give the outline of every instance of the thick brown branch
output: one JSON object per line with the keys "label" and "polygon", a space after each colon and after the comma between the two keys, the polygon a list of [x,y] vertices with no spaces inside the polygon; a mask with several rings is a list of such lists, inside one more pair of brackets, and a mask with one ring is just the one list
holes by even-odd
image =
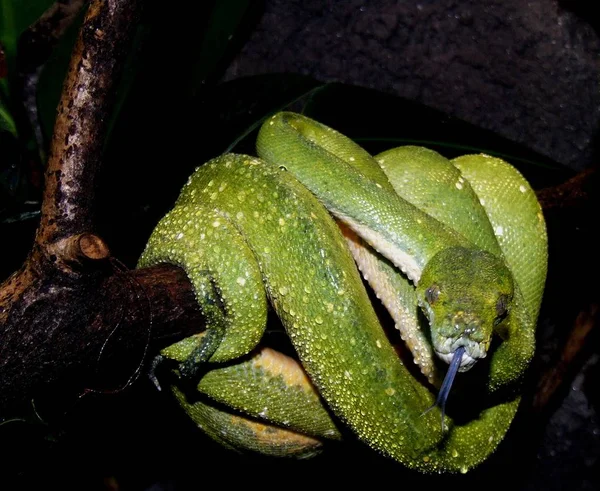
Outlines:
{"label": "thick brown branch", "polygon": [[567,209],[581,208],[589,204],[591,200],[595,199],[599,188],[598,183],[598,166],[593,166],[577,174],[565,182],[559,185],[542,189],[536,194],[545,214],[558,208]]}
{"label": "thick brown branch", "polygon": [[[32,250],[24,266],[0,287],[0,391],[3,395],[0,404],[1,414],[60,383],[68,392],[88,377],[92,365],[105,358],[109,350],[101,350],[113,329],[124,326],[128,335],[111,336],[123,340],[125,346],[149,340],[148,328],[156,324],[148,321],[149,307],[139,311],[140,299],[151,297],[153,292],[140,294],[145,279],[124,281],[127,275],[117,274],[107,246],[93,231],[92,210],[95,180],[99,166],[115,89],[133,33],[138,0],[92,0],[75,46],[58,111],[46,176],[41,220]],[[140,330],[127,329],[131,324]],[[137,292],[133,297],[126,292]]]}
{"label": "thick brown branch", "polygon": [[540,190],[537,195],[543,208],[548,228],[549,248],[549,272],[544,295],[544,308],[553,339],[559,343],[560,350],[552,356],[538,359],[536,377],[538,381],[531,409],[537,414],[556,405],[565,394],[565,390],[584,363],[591,350],[590,340],[597,329],[600,318],[598,310],[597,280],[600,268],[595,227],[600,195],[599,191],[598,166],[594,166],[581,172],[563,183],[556,186]]}
{"label": "thick brown branch", "polygon": [[36,239],[41,252],[45,252],[50,244],[67,237],[93,231],[93,209],[95,180],[101,156],[115,88],[134,27],[137,0],[93,0],[90,5],[72,56],[58,111],[47,170],[41,220]]}
{"label": "thick brown branch", "polygon": [[541,411],[550,405],[552,401],[557,395],[559,389],[569,382],[576,373],[574,365],[578,368],[581,363],[576,363],[577,360],[586,349],[590,347],[589,343],[593,329],[597,326],[599,319],[599,308],[598,304],[592,304],[588,310],[581,311],[577,317],[571,330],[566,339],[562,350],[556,362],[545,371],[540,378],[532,405],[532,409],[537,412]]}
{"label": "thick brown branch", "polygon": [[64,276],[57,285],[55,277],[45,275],[32,280],[13,304],[5,326],[12,327],[0,334],[0,392],[0,417],[7,417],[20,409],[33,398],[39,401],[50,398],[55,409],[60,410],[72,402],[86,389],[92,388],[100,390],[122,387],[144,367],[149,356],[160,348],[203,329],[204,323],[189,282],[183,271],[176,267],[164,265],[133,271],[116,271],[112,261],[106,260],[103,266],[116,273],[106,277],[102,271],[86,282],[73,281]]}

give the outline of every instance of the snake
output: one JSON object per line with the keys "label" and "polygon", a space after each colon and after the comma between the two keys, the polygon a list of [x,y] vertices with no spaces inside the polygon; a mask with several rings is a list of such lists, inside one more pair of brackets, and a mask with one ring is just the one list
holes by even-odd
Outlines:
{"label": "snake", "polygon": [[[430,149],[406,144],[373,156],[342,133],[302,114],[286,111],[267,117],[258,131],[255,156],[227,152],[199,166],[186,182],[175,204],[154,229],[139,260],[138,268],[166,262],[184,268],[206,321],[206,329],[163,350],[160,359],[170,366],[170,387],[180,405],[202,430],[227,448],[306,458],[320,452],[324,441],[341,439],[346,427],[364,444],[386,457],[424,473],[467,472],[488,458],[502,441],[518,409],[525,374],[535,351],[535,331],[547,273],[547,236],[543,212],[529,183],[516,168],[499,158],[483,154],[464,155],[450,160]],[[275,312],[291,342],[296,356],[287,356],[261,344],[270,312]],[[466,414],[444,408],[456,375],[455,390],[472,401]],[[388,331],[373,298],[377,297],[397,330]]]}

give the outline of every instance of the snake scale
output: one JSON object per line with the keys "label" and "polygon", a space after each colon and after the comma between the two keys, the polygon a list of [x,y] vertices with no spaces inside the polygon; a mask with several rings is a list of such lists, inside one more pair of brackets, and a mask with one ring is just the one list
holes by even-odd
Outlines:
{"label": "snake scale", "polygon": [[[348,425],[358,438],[382,454],[421,472],[465,472],[486,459],[502,440],[519,406],[521,381],[534,351],[535,327],[543,293],[547,264],[547,244],[544,218],[532,188],[517,170],[502,160],[485,155],[467,155],[450,161],[430,149],[408,146],[391,149],[374,157],[342,134],[298,113],[281,112],[265,120],[257,137],[257,157],[229,153],[199,166],[184,186],[174,207],[157,225],[140,260],[139,267],[165,262],[181,266],[187,273],[207,322],[207,329],[162,351],[180,383],[171,384],[175,397],[198,426],[226,447],[279,455],[309,456],[319,451],[323,440],[340,438],[340,425]],[[435,396],[449,362],[454,372],[479,374],[475,409],[463,416],[451,412],[441,425]],[[279,317],[297,354],[298,361],[260,345],[271,306]],[[417,373],[391,342],[367,293],[370,287],[388,311],[413,358]],[[191,395],[187,381],[193,380]]]}

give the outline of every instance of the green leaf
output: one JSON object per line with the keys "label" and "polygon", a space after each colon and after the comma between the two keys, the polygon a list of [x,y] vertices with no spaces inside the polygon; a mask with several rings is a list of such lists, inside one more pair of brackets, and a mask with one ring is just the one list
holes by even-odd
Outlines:
{"label": "green leaf", "polygon": [[55,0],[0,0],[0,38],[3,42],[7,39],[17,39],[20,34],[38,19],[49,7],[55,3]]}
{"label": "green leaf", "polygon": [[17,135],[17,130],[15,122],[12,116],[3,101],[0,94],[0,131],[5,131],[11,133],[15,138]]}
{"label": "green leaf", "polygon": [[41,212],[38,208],[37,210],[16,212],[10,216],[4,217],[0,213],[0,223],[4,223],[7,224],[12,223],[34,219],[37,219],[40,215]]}
{"label": "green leaf", "polygon": [[15,136],[17,135],[17,125],[9,109],[12,105],[10,90],[11,82],[16,76],[16,61],[18,41],[23,32],[41,16],[54,2],[53,0],[0,0],[0,43],[3,47],[7,72],[8,76],[0,80],[0,131],[6,131]]}
{"label": "green leaf", "polygon": [[9,71],[9,75],[14,72],[14,66],[18,40],[20,35],[44,13],[54,2],[54,0],[0,0],[0,42],[4,47]]}

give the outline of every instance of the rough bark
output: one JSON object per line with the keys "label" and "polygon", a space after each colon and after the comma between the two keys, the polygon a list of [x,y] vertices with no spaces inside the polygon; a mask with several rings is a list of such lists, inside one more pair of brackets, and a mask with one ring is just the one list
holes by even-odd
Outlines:
{"label": "rough bark", "polygon": [[46,174],[41,220],[32,249],[24,265],[0,286],[0,416],[5,418],[17,413],[33,399],[41,399],[50,394],[57,408],[93,383],[100,388],[129,379],[146,360],[146,355],[163,345],[203,328],[192,293],[183,271],[173,267],[156,267],[146,271],[126,272],[111,255],[107,244],[94,233],[93,209],[96,176],[100,167],[107,122],[112,108],[113,95],[136,22],[137,0],[98,0],[91,2],[72,57],[59,106]]}

